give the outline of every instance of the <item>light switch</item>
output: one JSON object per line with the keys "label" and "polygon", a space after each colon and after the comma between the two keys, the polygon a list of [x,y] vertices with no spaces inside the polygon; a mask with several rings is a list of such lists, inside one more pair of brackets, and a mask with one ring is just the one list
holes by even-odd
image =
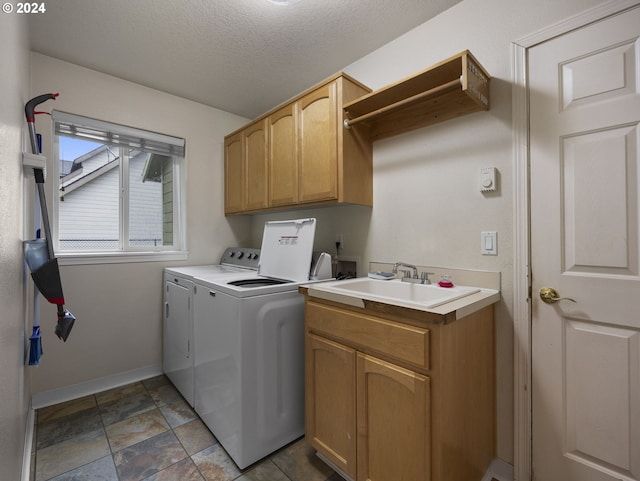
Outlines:
{"label": "light switch", "polygon": [[497,255],[497,231],[485,231],[481,233],[481,253],[484,255]]}

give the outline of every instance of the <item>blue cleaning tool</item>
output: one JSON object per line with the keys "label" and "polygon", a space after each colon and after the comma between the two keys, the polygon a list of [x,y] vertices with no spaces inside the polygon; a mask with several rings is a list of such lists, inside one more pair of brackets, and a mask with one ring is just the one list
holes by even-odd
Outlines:
{"label": "blue cleaning tool", "polygon": [[30,344],[29,365],[34,366],[39,365],[40,359],[43,354],[42,343],[40,332],[40,326],[34,325],[32,336],[29,338]]}
{"label": "blue cleaning tool", "polygon": [[[29,360],[28,364],[31,366],[35,366],[39,365],[41,356],[43,355],[42,342],[40,331],[40,295],[38,290],[34,288],[33,311],[33,331],[31,336],[29,339],[30,343]],[[39,244],[42,240],[40,238],[40,229],[36,228],[36,241],[31,243],[25,244],[25,251],[34,245],[36,250],[43,251]],[[34,222],[37,227],[40,222],[39,214],[37,209],[34,209]],[[25,258],[29,257],[25,253]]]}

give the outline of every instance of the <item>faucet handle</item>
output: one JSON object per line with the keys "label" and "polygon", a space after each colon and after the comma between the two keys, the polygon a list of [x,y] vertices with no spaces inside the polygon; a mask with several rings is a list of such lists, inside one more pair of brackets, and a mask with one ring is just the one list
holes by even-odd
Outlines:
{"label": "faucet handle", "polygon": [[422,272],[421,275],[421,280],[423,284],[431,284],[431,280],[429,279],[429,275],[434,275],[434,273],[432,272]]}
{"label": "faucet handle", "polygon": [[403,277],[404,278],[411,278],[411,271],[409,270],[400,270],[401,273],[402,271]]}

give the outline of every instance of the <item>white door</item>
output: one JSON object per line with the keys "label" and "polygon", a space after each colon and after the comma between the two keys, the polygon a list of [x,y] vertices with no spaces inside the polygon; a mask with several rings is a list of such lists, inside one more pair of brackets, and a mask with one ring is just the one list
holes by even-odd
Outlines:
{"label": "white door", "polygon": [[[530,168],[531,190],[532,330],[532,468],[536,481],[640,480],[640,265],[639,221],[640,145],[640,8],[635,8],[529,48],[531,139]],[[572,298],[549,304],[542,302],[539,293],[543,287],[555,288],[558,296]]]}

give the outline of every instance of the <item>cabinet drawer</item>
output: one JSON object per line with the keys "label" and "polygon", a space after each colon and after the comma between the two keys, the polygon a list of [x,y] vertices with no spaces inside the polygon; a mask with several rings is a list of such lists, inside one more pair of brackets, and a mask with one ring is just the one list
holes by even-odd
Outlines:
{"label": "cabinet drawer", "polygon": [[308,330],[314,332],[321,333],[341,341],[351,346],[364,350],[370,350],[411,364],[429,370],[429,330],[343,310],[329,306],[307,302],[305,315]]}

